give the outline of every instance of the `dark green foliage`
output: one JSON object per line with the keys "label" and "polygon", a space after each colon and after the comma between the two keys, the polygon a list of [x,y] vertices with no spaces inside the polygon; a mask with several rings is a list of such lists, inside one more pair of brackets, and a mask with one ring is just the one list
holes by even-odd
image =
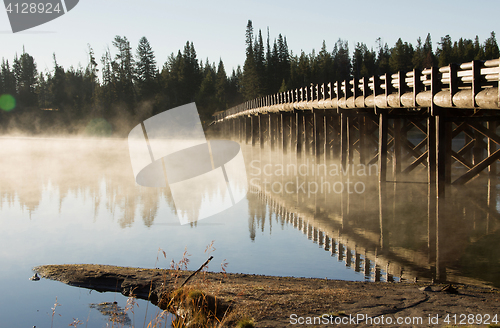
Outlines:
{"label": "dark green foliage", "polygon": [[454,62],[453,49],[451,38],[449,35],[445,35],[447,36],[441,38],[441,41],[437,44],[439,44],[439,48],[437,49],[438,61],[438,66],[440,67],[445,66],[449,64]]}
{"label": "dark green foliage", "polygon": [[420,69],[429,68],[436,65],[436,60],[434,54],[433,54],[431,38],[430,34],[428,34],[424,43],[422,43],[420,36],[417,40],[417,45],[414,52],[412,60],[413,68]]}
{"label": "dark green foliage", "polygon": [[[212,114],[254,98],[311,85],[393,73],[463,62],[500,58],[499,49],[494,31],[482,44],[477,36],[474,40],[461,38],[454,42],[448,34],[439,40],[437,50],[433,51],[431,37],[428,33],[425,40],[417,39],[415,46],[399,38],[391,49],[380,37],[376,41],[376,51],[359,41],[351,54],[348,42],[339,38],[330,51],[324,40],[319,51],[293,53],[289,51],[286,37],[280,33],[272,42],[267,28],[267,39],[264,44],[261,29],[255,36],[252,21],[248,20],[246,28],[246,57],[243,67],[239,66],[228,76],[221,58],[217,66],[207,59],[205,64],[198,60],[194,44],[187,41],[184,48],[172,53],[166,60],[159,71],[152,47],[145,36],[140,39],[134,56],[130,43],[126,37],[116,36],[112,42],[113,50],[107,49],[98,62],[92,48],[88,45],[88,63],[86,67],[76,67],[64,68],[58,64],[54,54],[54,65],[51,71],[38,73],[34,58],[24,51],[12,61],[2,58],[0,73],[0,96],[5,95],[9,110],[1,110],[0,129],[7,129],[10,121],[16,122],[15,127],[40,133],[52,125],[65,128],[67,132],[87,132],[94,135],[125,134],[137,123],[162,111],[196,101],[202,120],[205,124],[210,122]],[[35,115],[31,118],[15,119],[30,113]]]}
{"label": "dark green foliage", "polygon": [[195,101],[195,97],[199,90],[205,75],[200,66],[193,43],[186,42],[183,52],[178,51],[177,55],[171,54],[164,65],[160,74],[161,92],[162,99],[161,104],[161,111]]}
{"label": "dark green foliage", "polygon": [[196,103],[202,122],[208,123],[211,118],[211,115],[216,112],[219,107],[219,100],[217,96],[216,80],[217,78],[215,67],[209,64],[208,58],[204,68],[204,77],[199,89],[199,91],[196,97]]}
{"label": "dark green foliage", "polygon": [[412,61],[414,53],[413,46],[405,41],[404,44],[400,37],[395,45],[391,50],[391,55],[389,61],[389,65],[391,72],[405,71],[409,71],[413,69],[413,65]]}
{"label": "dark green foliage", "polygon": [[496,33],[492,31],[490,37],[485,41],[484,50],[484,59],[488,60],[489,59],[495,59],[500,57],[499,48],[496,39],[495,34]]}
{"label": "dark green foliage", "polygon": [[139,44],[137,50],[137,82],[140,95],[139,96],[141,100],[148,100],[154,97],[158,91],[158,84],[157,77],[158,73],[156,65],[156,61],[154,53],[146,37],[142,37],[139,41]]}
{"label": "dark green foliage", "polygon": [[261,56],[259,52],[257,57],[255,54],[255,50],[260,51],[260,46],[253,47],[253,29],[252,22],[253,21],[249,20],[247,25],[246,32],[246,57],[243,69],[242,87],[242,91],[245,99],[252,99],[263,95],[262,92],[262,88],[259,75],[258,66],[256,62],[256,58]]}
{"label": "dark green foliage", "polygon": [[390,73],[389,62],[391,52],[388,47],[387,43],[383,44],[381,38],[377,38],[378,49],[378,53],[376,63],[376,75],[382,75],[388,73]]}
{"label": "dark green foliage", "polygon": [[357,43],[356,47],[354,51],[352,62],[352,73],[354,77],[358,79],[362,77],[369,77],[375,75],[376,71],[375,72],[376,64],[376,53],[372,50],[368,50],[368,47],[363,43]]}
{"label": "dark green foliage", "polygon": [[131,114],[133,114],[136,101],[136,89],[134,84],[135,76],[135,61],[132,54],[132,49],[129,42],[126,37],[116,36],[112,43],[115,47],[118,53],[115,55],[115,59],[111,63],[114,79],[114,87],[118,102]]}
{"label": "dark green foliage", "polygon": [[219,107],[226,108],[227,104],[227,97],[228,81],[222,59],[220,59],[217,71],[215,86],[216,92],[216,96],[217,100],[219,103]]}
{"label": "dark green foliage", "polygon": [[38,80],[38,75],[36,65],[33,57],[23,51],[23,54],[19,58],[15,57],[13,68],[16,84],[16,89],[18,96],[18,102],[20,106],[27,107],[36,107],[38,104],[37,96],[35,92],[36,87]]}
{"label": "dark green foliage", "polygon": [[[227,94],[226,92],[227,106],[228,108],[234,106],[243,102],[244,100],[242,90],[242,76],[243,74],[240,66],[238,66],[235,72],[234,68],[232,73],[228,80],[227,85]],[[223,109],[225,108],[220,108]]]}

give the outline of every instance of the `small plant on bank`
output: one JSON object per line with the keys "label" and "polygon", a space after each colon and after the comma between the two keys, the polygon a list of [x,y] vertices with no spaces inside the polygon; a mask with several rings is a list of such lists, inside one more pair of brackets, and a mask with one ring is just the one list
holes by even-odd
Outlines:
{"label": "small plant on bank", "polygon": [[[53,308],[50,309],[52,309],[52,313],[51,328],[53,327],[53,325],[54,317],[57,306],[58,306],[62,305],[57,302],[57,298],[56,296],[56,300]],[[61,316],[60,313],[59,316]]]}
{"label": "small plant on bank", "polygon": [[76,328],[79,325],[83,325],[83,321],[82,323],[79,319],[78,321],[78,318],[74,319],[76,318],[73,318],[73,322],[68,326],[72,326]]}
{"label": "small plant on bank", "polygon": [[[185,287],[187,286],[177,289],[170,294],[167,306],[170,312],[178,314],[177,316],[172,322],[173,327],[182,327],[186,325],[193,327],[217,327],[222,322],[229,310],[229,306],[218,299],[215,296],[207,294],[201,290],[191,287]],[[167,301],[165,298],[163,302]]]}

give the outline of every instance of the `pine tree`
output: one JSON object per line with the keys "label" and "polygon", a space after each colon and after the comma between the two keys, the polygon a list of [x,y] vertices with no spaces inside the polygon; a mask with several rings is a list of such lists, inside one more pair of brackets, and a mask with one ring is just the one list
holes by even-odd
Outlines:
{"label": "pine tree", "polygon": [[329,83],[333,77],[334,73],[334,69],[333,60],[331,53],[327,49],[325,40],[323,40],[322,48],[318,54],[317,60],[319,72],[318,79],[313,82],[320,83]]}
{"label": "pine tree", "polygon": [[284,79],[285,81],[289,81],[290,71],[290,57],[287,44],[286,37],[282,37],[281,32],[278,36],[277,44],[278,48],[278,74],[280,82]]}
{"label": "pine tree", "polygon": [[352,59],[352,74],[355,79],[358,79],[362,77],[361,71],[363,68],[363,64],[365,52],[369,51],[368,50],[367,47],[364,43],[360,43],[358,42],[355,47]]}
{"label": "pine tree", "polygon": [[499,48],[496,40],[495,33],[496,32],[492,31],[489,38],[485,40],[484,47],[484,58],[482,58],[486,60],[493,59],[497,59],[500,57]]}
{"label": "pine tree", "polygon": [[262,95],[261,92],[261,88],[259,82],[259,76],[257,71],[257,67],[255,61],[255,57],[253,43],[253,29],[252,22],[250,19],[247,24],[246,35],[246,58],[243,69],[243,73],[242,88],[243,94],[246,100],[254,99]]}
{"label": "pine tree", "polygon": [[23,49],[23,54],[19,58],[15,57],[13,68],[16,81],[16,87],[18,95],[18,105],[26,107],[34,107],[38,106],[38,102],[36,92],[35,92],[38,80],[38,75],[36,65],[34,58],[27,53]]}
{"label": "pine tree", "polygon": [[475,60],[479,60],[484,59],[484,50],[482,46],[479,41],[479,37],[476,35],[474,42],[474,58]]}
{"label": "pine tree", "polygon": [[436,65],[436,58],[433,52],[431,37],[431,36],[429,32],[424,43],[423,48],[423,52],[425,56],[425,58],[422,64],[422,69],[424,68],[428,68],[432,67]]}
{"label": "pine tree", "polygon": [[238,64],[236,71],[233,69],[232,73],[228,80],[227,87],[227,102],[228,108],[242,103],[244,99],[242,92],[242,76],[243,74],[240,66]]}
{"label": "pine tree", "polygon": [[389,61],[391,52],[388,47],[387,43],[386,42],[383,46],[381,38],[378,38],[376,41],[378,45],[378,51],[376,63],[377,69],[376,75],[382,75],[388,73],[390,73]]}
{"label": "pine tree", "polygon": [[197,57],[196,51],[193,42],[188,41],[184,47],[183,56],[183,66],[180,78],[179,79],[181,83],[181,93],[183,104],[191,102],[195,100],[195,96],[201,85],[204,75],[200,67]]}
{"label": "pine tree", "polygon": [[134,112],[136,98],[136,94],[134,86],[135,75],[135,71],[134,67],[135,61],[132,54],[132,49],[129,42],[126,37],[116,36],[112,44],[117,48],[118,52],[115,57],[115,59],[112,63],[112,69],[116,79],[116,87],[117,97],[124,107],[128,109],[129,113],[133,114]]}
{"label": "pine tree", "polygon": [[273,43],[273,46],[271,54],[271,59],[269,63],[269,68],[270,74],[268,78],[270,79],[270,93],[273,94],[277,92],[278,92],[280,85],[282,77],[281,78],[280,65],[280,61],[278,49],[277,40],[275,39]]}
{"label": "pine tree", "polygon": [[441,38],[441,40],[438,44],[439,46],[437,50],[438,61],[438,65],[439,67],[446,66],[454,62],[453,53],[453,47],[452,43],[451,38],[449,35],[445,35],[447,36]]}
{"label": "pine tree", "polygon": [[216,74],[215,67],[210,64],[207,57],[207,60],[204,69],[204,77],[202,82],[198,93],[196,97],[197,106],[202,120],[204,122],[208,121],[213,113],[217,111],[219,103],[217,98],[216,91]]}
{"label": "pine tree", "polygon": [[99,87],[97,95],[98,101],[102,115],[106,118],[109,118],[114,115],[112,108],[114,103],[115,105],[118,101],[117,90],[117,78],[114,73],[113,68],[113,61],[111,55],[109,47],[102,56],[101,59],[102,68],[101,72],[102,76],[102,85]]}
{"label": "pine tree", "polygon": [[38,83],[36,92],[38,97],[38,106],[41,108],[49,108],[52,106],[51,105],[48,98],[49,88],[49,84],[43,73],[43,72],[39,74]]}
{"label": "pine tree", "polygon": [[267,90],[264,82],[266,79],[266,72],[264,52],[264,46],[261,31],[259,28],[259,33],[256,39],[254,52],[255,58],[255,67],[257,74],[258,78],[258,82],[260,89],[261,94],[267,94]]}
{"label": "pine tree", "polygon": [[335,77],[335,81],[341,81],[350,79],[351,65],[351,61],[350,57],[349,52],[348,42],[338,39],[337,43],[335,44],[334,49],[332,55],[334,59]]}
{"label": "pine tree", "polygon": [[157,84],[156,80],[157,72],[155,56],[149,42],[146,37],[142,37],[139,41],[137,52],[136,57],[137,55],[137,76],[138,86],[140,93],[141,99],[149,99],[153,97],[157,92]]}
{"label": "pine tree", "polygon": [[66,108],[68,105],[68,101],[66,91],[66,76],[64,68],[58,65],[55,54],[53,54],[54,66],[54,70],[52,78],[51,77],[49,86],[50,94],[50,100],[53,107],[61,112],[65,112]]}
{"label": "pine tree", "polygon": [[265,59],[265,81],[264,79],[266,93],[269,94],[273,93],[273,84],[275,72],[275,68],[272,57],[270,44],[269,27],[267,29],[266,56]]}
{"label": "pine tree", "polygon": [[13,96],[15,96],[17,92],[16,91],[16,79],[14,73],[10,67],[9,62],[10,61],[6,60],[2,59],[1,71],[2,77],[3,93],[9,94]]}
{"label": "pine tree", "polygon": [[399,71],[404,71],[402,72],[408,71],[413,69],[412,59],[414,55],[414,51],[412,45],[407,43],[408,42],[403,42],[401,38],[399,38],[395,45],[391,50],[391,55],[389,59],[389,64],[391,73],[395,73]]}
{"label": "pine tree", "polygon": [[97,101],[97,90],[99,87],[99,82],[97,74],[98,74],[99,70],[97,67],[98,65],[92,47],[88,43],[88,54],[89,62],[86,68],[84,76],[84,81],[86,93],[86,97],[88,101],[89,106],[93,107]]}
{"label": "pine tree", "polygon": [[218,101],[220,105],[220,109],[226,109],[227,107],[227,102],[226,98],[227,90],[227,85],[228,83],[227,78],[222,59],[220,59],[217,71],[216,81],[215,85],[216,91],[216,96]]}

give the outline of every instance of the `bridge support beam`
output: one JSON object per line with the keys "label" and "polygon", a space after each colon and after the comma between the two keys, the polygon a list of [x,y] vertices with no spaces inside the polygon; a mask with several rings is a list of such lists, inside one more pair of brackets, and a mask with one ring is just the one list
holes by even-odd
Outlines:
{"label": "bridge support beam", "polygon": [[[488,139],[488,149],[487,147],[488,153],[488,157],[490,157],[496,150],[496,144],[492,139]],[[497,122],[493,121],[487,123],[487,127],[489,131],[490,134],[496,134],[497,124]],[[496,160],[494,163],[489,166],[488,167],[488,171],[490,175],[496,175],[497,173],[497,165]]]}
{"label": "bridge support beam", "polygon": [[445,185],[451,183],[451,136],[451,122],[447,120],[445,116],[441,115],[435,115],[436,125],[436,131],[437,135],[436,140],[436,161],[437,175],[436,179],[437,187],[437,197],[443,198],[445,195]]}
{"label": "bridge support beam", "polygon": [[435,185],[437,176],[437,145],[436,147],[437,139],[436,120],[434,116],[427,117],[427,146],[428,154],[427,158],[428,164],[428,183],[433,186]]}
{"label": "bridge support beam", "polygon": [[304,144],[305,142],[304,148],[304,152],[307,156],[308,155],[312,153],[314,154],[315,144],[314,133],[315,129],[315,125],[314,116],[313,112],[308,112],[304,114],[304,122],[305,126],[304,131]]}
{"label": "bridge support beam", "polygon": [[264,148],[265,138],[265,120],[261,117],[263,116],[259,114],[258,116],[259,124],[259,140],[260,148],[262,149]]}
{"label": "bridge support beam", "polygon": [[258,115],[252,115],[251,118],[251,131],[252,129],[251,136],[251,140],[252,146],[255,146],[260,135],[260,116]]}
{"label": "bridge support beam", "polygon": [[281,146],[284,153],[288,152],[291,146],[292,134],[292,115],[284,113],[281,113],[280,116],[281,116],[280,120],[281,126]]}
{"label": "bridge support beam", "polygon": [[324,154],[324,158],[325,162],[331,158],[331,144],[333,139],[334,141],[333,134],[333,128],[332,124],[333,120],[333,116],[331,115],[324,115],[323,123],[324,125],[323,130],[324,128],[324,151],[323,149]]}
{"label": "bridge support beam", "polygon": [[476,165],[478,164],[482,161],[483,157],[482,137],[482,135],[476,130],[474,130],[474,146],[472,150],[473,156],[473,164]]}
{"label": "bridge support beam", "polygon": [[346,167],[348,155],[349,153],[349,118],[346,112],[341,112],[340,117],[340,151],[341,165],[344,169]]}
{"label": "bridge support beam", "polygon": [[237,119],[231,119],[230,122],[231,122],[230,133],[230,139],[233,140],[237,140],[236,135],[236,129]]}
{"label": "bridge support beam", "polygon": [[296,129],[297,116],[295,113],[291,113],[290,115],[289,113],[290,119],[290,151],[296,151],[297,136]]}
{"label": "bridge support beam", "polygon": [[386,111],[381,111],[379,115],[379,129],[378,156],[379,178],[379,182],[386,182],[387,178],[387,161],[388,139],[388,131],[389,133],[388,124],[388,119]]}
{"label": "bridge support beam", "polygon": [[249,144],[251,142],[252,134],[251,116],[246,116],[244,117],[245,127],[245,144]]}
{"label": "bridge support beam", "polygon": [[269,113],[267,116],[268,116],[268,135],[270,147],[270,148],[273,152],[275,148],[275,140],[274,121],[275,121],[274,114]]}
{"label": "bridge support beam", "polygon": [[302,153],[304,144],[305,124],[305,120],[303,112],[297,111],[296,114],[296,122],[295,126],[296,132],[296,152],[299,157]]}
{"label": "bridge support beam", "polygon": [[358,117],[358,123],[359,127],[358,132],[359,132],[358,141],[359,163],[363,165],[366,165],[367,161],[367,151],[366,147],[367,129],[367,119],[365,115],[363,115]]}
{"label": "bridge support beam", "polygon": [[238,142],[241,143],[243,142],[244,134],[245,131],[244,126],[244,117],[240,116],[237,118],[238,122]]}
{"label": "bridge support beam", "polygon": [[321,156],[324,152],[325,146],[324,140],[326,140],[325,136],[324,117],[325,119],[324,113],[316,110],[313,114],[314,124],[314,153],[318,162],[320,160]]}
{"label": "bridge support beam", "polygon": [[394,142],[394,146],[393,167],[393,172],[394,180],[399,180],[401,176],[402,149],[401,119],[395,118],[393,123],[394,135],[393,134]]}
{"label": "bridge support beam", "polygon": [[280,119],[281,115],[273,113],[274,114],[269,114],[270,118],[269,123],[270,124],[269,133],[270,138],[271,150],[275,150],[277,146],[278,144],[279,146],[280,134]]}

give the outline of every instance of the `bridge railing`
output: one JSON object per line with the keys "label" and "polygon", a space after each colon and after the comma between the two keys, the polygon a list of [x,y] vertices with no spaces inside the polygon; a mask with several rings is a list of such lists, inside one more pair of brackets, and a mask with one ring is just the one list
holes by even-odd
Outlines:
{"label": "bridge railing", "polygon": [[250,100],[226,110],[213,114],[215,123],[222,120],[240,116],[261,113],[319,109],[336,110],[343,110],[365,108],[405,108],[414,109],[432,107],[467,109],[481,108],[486,109],[500,109],[500,59],[483,61],[475,61],[459,64],[452,64],[439,68],[435,67],[422,70],[415,69],[411,71],[366,78],[354,79],[306,86]]}

